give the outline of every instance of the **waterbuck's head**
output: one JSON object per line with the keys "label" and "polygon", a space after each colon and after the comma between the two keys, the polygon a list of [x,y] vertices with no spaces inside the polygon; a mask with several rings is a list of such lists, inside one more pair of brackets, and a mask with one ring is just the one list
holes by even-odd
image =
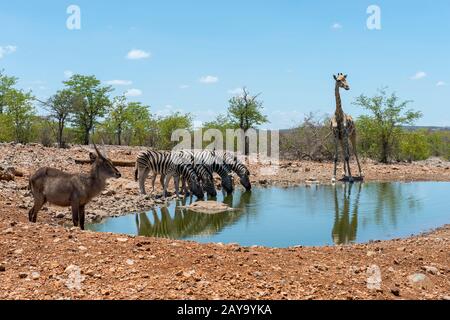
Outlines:
{"label": "waterbuck's head", "polygon": [[101,154],[98,149],[96,145],[94,143],[94,149],[95,147],[96,154],[92,153],[90,153],[90,157],[94,162],[94,170],[95,170],[98,177],[102,179],[115,178],[120,178],[121,176],[120,172],[118,170],[113,164],[111,160]]}
{"label": "waterbuck's head", "polygon": [[347,75],[345,75],[341,73],[337,74],[339,75],[333,75],[334,78],[338,87],[343,88],[346,90],[350,90],[350,87],[347,81]]}

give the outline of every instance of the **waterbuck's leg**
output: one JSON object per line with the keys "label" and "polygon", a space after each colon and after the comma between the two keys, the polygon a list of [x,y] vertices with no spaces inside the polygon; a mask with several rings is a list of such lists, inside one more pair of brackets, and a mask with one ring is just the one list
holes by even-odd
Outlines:
{"label": "waterbuck's leg", "polygon": [[80,228],[81,230],[85,230],[85,206],[80,206],[79,209],[79,220]]}
{"label": "waterbuck's leg", "polygon": [[37,222],[37,217],[38,213],[46,202],[44,197],[40,195],[36,195],[34,199],[34,205],[30,211],[29,212],[29,221],[35,223]]}
{"label": "waterbuck's leg", "polygon": [[138,170],[138,174],[139,186],[141,194],[145,195],[146,194],[145,187],[145,181],[149,173],[149,168],[140,168],[139,166]]}
{"label": "waterbuck's leg", "polygon": [[79,214],[80,208],[78,200],[73,200],[71,205],[72,213],[72,218],[74,226],[74,227],[78,227],[79,223]]}

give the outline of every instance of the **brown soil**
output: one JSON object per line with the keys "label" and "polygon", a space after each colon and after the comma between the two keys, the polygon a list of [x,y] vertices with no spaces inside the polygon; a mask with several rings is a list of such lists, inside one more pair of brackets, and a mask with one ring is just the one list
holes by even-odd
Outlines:
{"label": "brown soil", "polygon": [[[450,225],[428,234],[404,239],[346,246],[275,249],[256,247],[246,248],[235,245],[210,244],[206,245],[188,242],[87,232],[59,226],[69,219],[68,210],[50,207],[40,212],[37,224],[27,223],[27,214],[31,199],[26,189],[28,176],[40,166],[51,166],[74,172],[87,171],[89,166],[76,166],[73,159],[87,159],[87,151],[80,147],[65,150],[49,149],[38,146],[15,146],[0,143],[0,167],[12,166],[24,173],[24,177],[16,177],[15,181],[0,181],[0,299],[281,299],[450,299]],[[164,203],[149,197],[141,197],[133,180],[133,168],[119,168],[125,179],[110,182],[109,188],[86,209],[94,220],[108,215],[124,213]],[[364,165],[366,181],[450,181],[450,163],[434,159],[412,164],[382,165],[367,161]],[[262,175],[259,167],[251,166],[252,180],[255,185],[289,184],[303,184],[308,180],[329,183],[332,163],[283,162],[277,175]],[[110,158],[126,161],[133,160],[140,149],[111,147],[107,149]],[[380,289],[368,289],[367,284],[373,265],[380,268],[382,281]]]}

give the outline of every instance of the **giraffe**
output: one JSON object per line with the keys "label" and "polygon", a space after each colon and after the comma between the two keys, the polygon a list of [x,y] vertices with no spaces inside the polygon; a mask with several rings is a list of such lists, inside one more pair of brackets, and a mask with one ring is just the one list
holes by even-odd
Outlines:
{"label": "giraffe", "polygon": [[336,182],[336,176],[338,157],[338,144],[342,145],[341,146],[344,158],[344,175],[348,177],[350,183],[354,182],[354,178],[352,176],[349,162],[350,160],[350,154],[349,139],[350,141],[357,161],[360,177],[361,179],[363,176],[357,152],[356,141],[356,131],[355,124],[352,117],[345,114],[342,108],[342,105],[340,93],[340,89],[350,90],[350,87],[347,81],[347,75],[340,73],[337,75],[333,75],[334,79],[336,82],[335,86],[336,108],[335,114],[331,120],[331,128],[334,136],[335,142],[334,170],[332,182]]}

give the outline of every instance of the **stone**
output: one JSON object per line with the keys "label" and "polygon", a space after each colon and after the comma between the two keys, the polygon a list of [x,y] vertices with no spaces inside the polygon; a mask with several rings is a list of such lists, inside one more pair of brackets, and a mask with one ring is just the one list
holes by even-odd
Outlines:
{"label": "stone", "polygon": [[31,274],[31,278],[34,280],[38,280],[40,277],[40,273],[35,271],[36,272],[32,272]]}
{"label": "stone", "polygon": [[20,272],[19,274],[19,278],[22,279],[24,279],[28,277],[28,273],[24,272]]}
{"label": "stone", "polygon": [[380,290],[381,288],[382,279],[380,267],[376,265],[373,265],[368,268],[366,272],[367,276],[368,277],[366,281],[367,287],[370,290]]}
{"label": "stone", "polygon": [[390,289],[390,290],[393,295],[398,297],[399,295],[400,297],[400,292],[399,288],[394,288],[396,287]]}
{"label": "stone", "polygon": [[127,259],[126,262],[126,264],[131,266],[134,265],[134,260],[130,259]]}
{"label": "stone", "polygon": [[65,214],[61,212],[57,214],[56,217],[57,219],[61,219],[65,217]]}
{"label": "stone", "polygon": [[0,272],[5,272],[6,271],[6,267],[4,265],[0,265]]}
{"label": "stone", "polygon": [[215,201],[198,201],[186,207],[185,208],[192,211],[205,214],[217,214],[230,211],[234,210],[227,205],[226,204]]}
{"label": "stone", "polygon": [[409,276],[408,275],[408,280],[411,286],[416,287],[418,287],[424,289],[428,289],[431,285],[432,284],[429,278],[424,274],[420,273],[416,273]]}
{"label": "stone", "polygon": [[435,267],[429,266],[425,266],[421,268],[428,273],[435,275],[439,274],[439,270]]}
{"label": "stone", "polygon": [[129,240],[126,238],[117,238],[115,239],[119,242],[126,242]]}

